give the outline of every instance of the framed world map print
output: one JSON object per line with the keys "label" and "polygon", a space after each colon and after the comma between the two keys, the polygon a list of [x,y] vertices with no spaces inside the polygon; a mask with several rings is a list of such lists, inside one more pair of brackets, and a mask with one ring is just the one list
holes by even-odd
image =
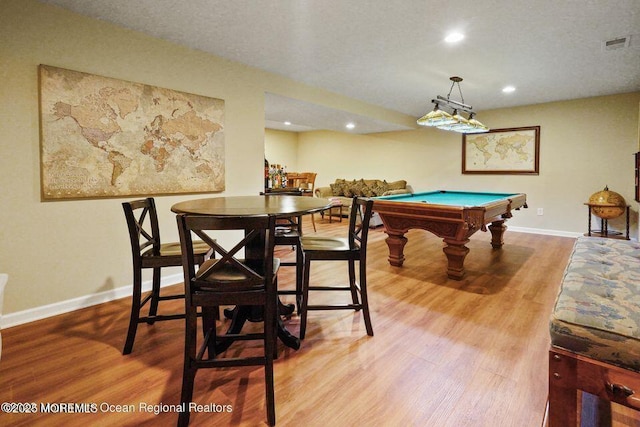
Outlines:
{"label": "framed world map print", "polygon": [[524,174],[539,175],[539,164],[540,126],[527,127],[500,129],[495,129],[485,133],[471,134],[464,134],[462,148],[462,174]]}
{"label": "framed world map print", "polygon": [[43,65],[39,65],[41,192],[44,200],[180,194],[224,191],[225,184],[224,100]]}

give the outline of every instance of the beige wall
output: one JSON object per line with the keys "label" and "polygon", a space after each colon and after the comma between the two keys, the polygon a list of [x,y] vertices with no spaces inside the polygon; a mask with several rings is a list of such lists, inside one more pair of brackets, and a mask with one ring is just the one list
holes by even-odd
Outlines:
{"label": "beige wall", "polygon": [[[387,117],[405,125],[409,119],[397,113],[371,106],[197,51],[191,50],[32,0],[2,0],[0,18],[0,199],[2,208],[0,220],[0,271],[10,274],[5,296],[3,324],[8,324],[13,313],[36,309],[35,318],[46,311],[49,304],[73,301],[67,307],[84,304],[97,294],[109,296],[131,284],[130,250],[120,199],[44,202],[40,200],[38,89],[37,80],[37,65],[44,64],[218,98],[225,99],[226,195],[256,194],[263,188],[264,142],[264,92],[271,92],[329,106],[339,104],[357,114]],[[164,240],[177,239],[174,215],[170,211],[170,205],[195,196],[157,197]],[[176,269],[170,275],[181,273]]]}
{"label": "beige wall", "polygon": [[270,164],[279,164],[287,167],[287,171],[293,171],[300,172],[297,167],[298,145],[298,137],[299,133],[268,129],[265,129],[265,156]]}
{"label": "beige wall", "polygon": [[[527,194],[529,209],[520,211],[509,222],[511,226],[547,233],[584,233],[587,229],[587,208],[583,205],[591,194],[608,185],[610,189],[623,195],[632,206],[633,236],[637,236],[637,205],[634,201],[634,167],[633,154],[638,148],[638,104],[640,93],[627,94],[575,100],[508,109],[481,112],[478,119],[495,129],[541,125],[540,144],[540,174],[536,176],[502,175],[462,175],[461,170],[461,157],[462,137],[458,134],[427,128],[415,131],[395,132],[372,135],[355,135],[331,132],[305,132],[299,134],[298,166],[318,173],[316,186],[324,186],[338,178],[356,179],[361,178],[406,179],[416,191],[441,189],[460,190],[523,192]],[[624,222],[622,217],[610,223],[613,228],[624,229]],[[537,216],[537,208],[543,208],[543,216]]]}
{"label": "beige wall", "polygon": [[[130,250],[121,205],[122,199],[40,202],[37,65],[44,64],[225,99],[226,195],[255,194],[263,187],[264,142],[264,92],[271,92],[406,125],[415,124],[415,119],[182,47],[30,0],[2,0],[0,19],[0,216],[0,271],[10,274],[4,302],[4,315],[42,310],[50,305],[72,300],[80,306],[97,295],[123,289],[131,284]],[[460,135],[430,129],[365,136],[324,132],[300,133],[295,169],[318,171],[318,184],[326,184],[338,177],[356,178],[360,177],[405,178],[419,191],[433,188],[526,191],[532,208],[515,216],[511,224],[534,229],[584,231],[586,219],[583,202],[594,191],[607,184],[631,201],[633,197],[632,153],[638,149],[638,108],[640,93],[619,96],[485,112],[478,118],[493,127],[542,125],[540,177],[491,176],[483,177],[460,175]],[[164,239],[177,239],[174,215],[169,210],[172,204],[195,196],[157,197]],[[536,207],[545,207],[545,216],[535,216]]]}

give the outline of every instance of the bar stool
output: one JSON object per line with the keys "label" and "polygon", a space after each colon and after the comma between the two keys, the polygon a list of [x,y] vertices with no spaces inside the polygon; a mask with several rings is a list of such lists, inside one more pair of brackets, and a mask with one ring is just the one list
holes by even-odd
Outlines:
{"label": "bar stool", "polygon": [[[157,314],[160,301],[184,298],[184,294],[176,295],[162,296],[160,292],[161,272],[162,267],[182,266],[180,242],[161,243],[159,226],[154,198],[147,198],[122,203],[127,222],[132,251],[133,271],[133,285],[132,304],[129,325],[126,340],[123,351],[124,355],[131,354],[139,322],[151,325],[156,321],[161,321],[186,318],[184,313],[168,314]],[[142,269],[153,269],[151,293],[142,298]],[[196,242],[197,251],[196,262],[200,265],[211,255],[212,249],[206,244],[202,242]],[[141,316],[141,310],[149,302],[148,316]]]}
{"label": "bar stool", "polygon": [[[235,217],[229,216],[187,215],[180,214],[177,219],[181,242],[186,298],[186,328],[181,403],[186,407],[192,400],[196,372],[200,369],[263,365],[265,369],[265,376],[267,417],[269,425],[276,425],[273,361],[276,354],[277,322],[277,274],[280,260],[273,258],[276,216]],[[217,335],[215,315],[220,305],[236,305],[232,326],[243,311],[259,307],[263,309],[264,328],[262,333],[249,333],[231,332],[221,335]],[[262,356],[240,357],[225,353],[226,349],[237,341],[260,340],[264,342],[264,352]],[[196,270],[196,256],[191,234],[196,235],[209,244],[222,257],[208,260]],[[244,232],[243,238],[223,247],[212,238],[211,232],[235,230]],[[239,252],[246,249],[250,246],[265,245],[261,259],[241,259],[236,257]],[[197,329],[197,309],[202,308],[204,336],[199,347]],[[185,426],[189,424],[190,410],[179,413],[178,426]]]}
{"label": "bar stool", "polygon": [[[308,312],[312,310],[338,310],[351,309],[357,311],[362,310],[367,334],[373,336],[368,302],[366,272],[366,251],[369,227],[372,212],[373,200],[354,197],[349,218],[349,230],[346,238],[315,236],[302,236],[301,243],[304,261],[300,331],[300,339],[305,338]],[[346,261],[348,264],[349,286],[326,286],[310,285],[311,261]],[[309,303],[309,291],[350,291],[352,303],[348,304],[335,304],[313,305]],[[356,260],[359,265],[359,285],[356,280],[355,267]]]}

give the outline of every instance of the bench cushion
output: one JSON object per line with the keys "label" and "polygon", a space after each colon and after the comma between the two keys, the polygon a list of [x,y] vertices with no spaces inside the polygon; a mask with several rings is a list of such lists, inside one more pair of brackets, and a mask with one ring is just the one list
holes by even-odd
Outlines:
{"label": "bench cushion", "polygon": [[579,237],[576,242],[563,278],[560,289],[550,321],[550,331],[552,344],[578,354],[635,371],[640,372],[640,244],[634,241],[589,237]]}

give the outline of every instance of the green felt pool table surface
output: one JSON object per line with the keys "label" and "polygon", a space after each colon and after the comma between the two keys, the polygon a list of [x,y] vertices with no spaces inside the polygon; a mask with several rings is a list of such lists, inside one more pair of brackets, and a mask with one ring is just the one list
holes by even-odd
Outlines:
{"label": "green felt pool table surface", "polygon": [[410,194],[406,194],[385,196],[380,197],[377,199],[400,202],[410,202],[448,205],[455,206],[481,206],[486,204],[504,199],[513,198],[518,193],[502,193],[480,192],[448,191],[432,191]]}

